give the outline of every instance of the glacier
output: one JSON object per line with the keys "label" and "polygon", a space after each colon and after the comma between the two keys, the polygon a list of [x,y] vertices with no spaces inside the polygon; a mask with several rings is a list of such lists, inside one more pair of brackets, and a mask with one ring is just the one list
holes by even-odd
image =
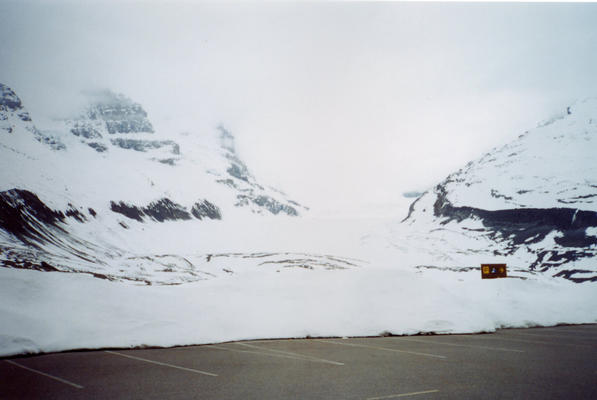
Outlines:
{"label": "glacier", "polygon": [[[316,215],[278,189],[258,181],[237,151],[233,134],[224,124],[194,131],[163,131],[138,102],[112,91],[87,92],[87,104],[72,117],[56,120],[48,127],[40,126],[10,86],[0,84],[0,319],[0,355],[114,347],[170,346],[265,338],[435,333],[490,332],[501,328],[597,322],[597,270],[593,261],[597,249],[596,132],[597,101],[589,99],[575,104],[560,115],[462,168],[415,199],[406,218],[336,218]],[[480,281],[479,263],[502,262],[509,264],[509,279]]]}

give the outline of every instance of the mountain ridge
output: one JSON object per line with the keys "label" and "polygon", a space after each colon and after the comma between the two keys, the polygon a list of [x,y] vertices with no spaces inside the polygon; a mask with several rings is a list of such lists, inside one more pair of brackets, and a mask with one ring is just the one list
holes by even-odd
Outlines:
{"label": "mountain ridge", "polygon": [[592,158],[597,146],[597,126],[592,115],[597,114],[597,99],[590,98],[566,108],[565,113],[544,123],[520,136],[517,140],[496,149],[469,163],[415,200],[402,224],[428,232],[430,236],[453,235],[453,251],[473,255],[485,254],[485,260],[497,257],[511,261],[524,270],[545,272],[578,282],[597,281],[597,268],[592,261],[597,252],[597,164]]}
{"label": "mountain ridge", "polygon": [[[88,271],[100,276],[110,276],[151,282],[163,266],[154,255],[148,253],[152,246],[135,239],[145,230],[155,231],[156,240],[169,228],[158,226],[164,224],[181,224],[178,236],[202,230],[197,224],[205,224],[209,221],[223,221],[222,229],[238,229],[250,220],[264,215],[296,217],[308,209],[289,198],[280,191],[260,185],[236,152],[233,135],[222,126],[207,134],[177,134],[173,132],[157,132],[142,106],[125,96],[108,91],[95,92],[90,95],[90,102],[77,118],[58,121],[53,125],[53,140],[37,127],[16,93],[6,85],[1,85],[0,91],[0,151],[3,160],[0,175],[0,265],[34,269],[68,271]],[[171,270],[180,272],[165,281],[197,279],[187,262],[175,257]],[[137,260],[129,272],[122,268],[131,257]]]}

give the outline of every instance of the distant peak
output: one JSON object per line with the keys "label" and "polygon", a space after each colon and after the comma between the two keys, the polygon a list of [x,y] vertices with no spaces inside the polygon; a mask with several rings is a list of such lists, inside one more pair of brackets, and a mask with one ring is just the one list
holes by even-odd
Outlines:
{"label": "distant peak", "polygon": [[140,104],[133,101],[125,95],[105,89],[96,91],[87,91],[83,94],[89,99],[90,105],[86,108],[85,117],[91,120],[97,120],[105,122],[108,133],[112,134],[117,133],[153,133],[154,129],[147,117],[147,113]]}
{"label": "distant peak", "polygon": [[20,130],[23,132],[29,132],[38,141],[49,146],[55,150],[62,150],[66,148],[64,144],[57,138],[53,136],[49,136],[37,129],[33,122],[29,113],[23,105],[20,99],[15,92],[7,85],[0,83],[0,131],[4,131],[11,134]]}
{"label": "distant peak", "polygon": [[0,83],[0,110],[13,111],[19,110],[23,107],[20,99],[12,89],[8,86],[4,84]]}
{"label": "distant peak", "polygon": [[218,125],[217,129],[220,133],[220,143],[221,147],[228,151],[235,154],[235,150],[234,137],[231,132],[226,129],[223,125]]}

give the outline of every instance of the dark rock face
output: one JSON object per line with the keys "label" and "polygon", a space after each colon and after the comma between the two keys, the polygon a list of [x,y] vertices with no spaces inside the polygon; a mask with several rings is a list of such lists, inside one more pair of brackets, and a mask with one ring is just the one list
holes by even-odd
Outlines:
{"label": "dark rock face", "polygon": [[73,218],[79,222],[85,222],[88,220],[87,219],[84,214],[83,214],[78,210],[71,204],[69,202],[69,207],[65,212],[65,216]]}
{"label": "dark rock face", "polygon": [[158,149],[167,146],[171,146],[170,151],[172,154],[179,155],[180,153],[180,149],[179,145],[175,142],[170,140],[156,141],[152,141],[135,139],[129,139],[117,138],[115,139],[111,139],[111,143],[116,146],[120,147],[124,149],[130,149],[141,152],[145,152],[152,149]]}
{"label": "dark rock face", "polygon": [[[597,244],[597,237],[586,235],[587,228],[597,227],[597,212],[568,208],[520,208],[490,211],[466,206],[458,207],[453,206],[447,198],[445,187],[441,184],[435,188],[436,200],[433,206],[433,212],[436,217],[444,219],[439,224],[444,225],[452,221],[461,222],[467,219],[477,219],[481,221],[490,238],[495,241],[506,244],[504,251],[494,251],[495,255],[505,256],[514,254],[519,248],[542,242],[550,234],[555,232],[559,235],[554,238],[556,247],[535,251],[536,260],[529,265],[529,270],[545,272],[552,268],[561,266],[569,262],[590,258],[597,256],[597,250],[590,247]],[[557,275],[577,282],[590,281],[597,281],[597,276],[580,278],[573,275],[579,271],[561,270]],[[417,201],[412,204],[407,220],[411,215]]]}
{"label": "dark rock face", "polygon": [[550,232],[557,231],[562,233],[563,237],[555,239],[556,243],[566,247],[585,247],[596,242],[595,238],[586,236],[586,229],[590,227],[597,227],[597,212],[566,208],[549,208],[545,209],[525,208],[491,211],[468,207],[455,207],[447,200],[444,188],[440,185],[436,189],[438,195],[434,207],[434,214],[438,217],[448,217],[441,224],[445,224],[452,220],[460,222],[469,218],[479,218],[485,226],[502,237],[509,238],[513,246],[541,242]]}
{"label": "dark rock face", "polygon": [[[568,262],[573,261],[580,260],[584,258],[591,258],[595,256],[595,252],[585,251],[578,249],[574,249],[570,250],[546,250],[538,252],[536,260],[529,266],[529,270],[544,272],[555,267],[558,267]],[[574,278],[579,282],[593,279],[597,280],[597,274],[593,277]],[[556,276],[565,276],[568,278],[573,274],[567,274],[568,270],[561,270]]]}
{"label": "dark rock face", "polygon": [[177,204],[166,198],[164,198],[150,204],[143,209],[146,215],[153,219],[157,221],[162,222],[166,220],[187,220],[191,219],[191,216],[186,210],[183,206]]}
{"label": "dark rock face", "polygon": [[[17,112],[22,110],[22,104],[20,99],[12,89],[6,85],[0,83],[0,111],[4,111]],[[30,121],[28,114],[27,112],[24,120]]]}
{"label": "dark rock face", "polygon": [[[0,192],[0,228],[26,244],[38,248],[40,244],[51,243],[61,246],[69,245],[62,239],[70,240],[65,224],[68,217],[80,223],[88,222],[88,217],[70,203],[64,212],[50,209],[32,192],[19,189],[12,189],[7,191]],[[110,202],[111,210],[143,223],[146,217],[159,222],[179,220],[189,220],[193,218],[186,208],[166,198],[162,198],[143,207],[139,207],[122,202]],[[218,207],[206,200],[195,203],[192,209],[193,216],[200,220],[204,218],[221,219],[221,213]],[[88,213],[93,217],[97,217],[97,212],[91,208],[87,208]],[[68,251],[77,253],[75,249],[69,246]],[[82,258],[82,253],[76,255]]]}
{"label": "dark rock face", "polygon": [[593,273],[593,271],[574,269],[570,270],[563,270],[553,276],[556,277],[562,277],[577,283],[588,282],[597,282],[597,276],[592,277],[588,278],[578,278],[574,277],[574,275],[580,273],[580,274]]}
{"label": "dark rock face", "polygon": [[195,203],[191,210],[192,215],[196,218],[200,220],[204,218],[215,219],[220,220],[222,217],[220,209],[215,205],[206,200],[202,200]]}
{"label": "dark rock face", "polygon": [[83,137],[87,139],[95,139],[103,137],[97,128],[90,124],[82,122],[77,122],[71,129],[71,133],[76,136]]}
{"label": "dark rock face", "polygon": [[[0,267],[19,268],[25,268],[49,271],[58,270],[43,259],[50,255],[47,248],[57,249],[61,259],[69,259],[76,264],[80,262],[87,262],[95,265],[103,263],[102,259],[97,259],[98,246],[81,238],[74,237],[68,230],[69,218],[82,223],[88,221],[86,217],[70,203],[65,212],[50,209],[32,192],[19,189],[13,189],[6,191],[0,192],[0,229],[25,246],[17,245],[11,240],[7,243],[0,243]],[[106,249],[101,250],[102,257],[106,256]]]}
{"label": "dark rock face", "polygon": [[90,142],[89,141],[88,146],[92,148],[98,152],[105,152],[109,149],[104,144],[95,142]]}
{"label": "dark rock face", "polygon": [[[162,198],[162,199],[155,201],[144,207],[140,207],[122,202],[111,202],[111,210],[114,212],[119,213],[131,219],[134,219],[143,223],[146,216],[155,221],[162,222],[169,220],[191,220],[191,215],[184,206],[177,204],[166,198]],[[219,210],[215,206],[208,202],[212,206],[219,212]],[[196,218],[200,219],[197,215],[193,212]],[[192,207],[194,211],[196,207]]]}
{"label": "dark rock face", "polygon": [[62,212],[52,210],[45,205],[35,194],[26,190],[16,189],[11,190],[0,192],[0,228],[13,235],[20,240],[35,247],[40,243],[47,241],[51,235],[48,235],[47,226],[57,229],[65,233],[58,224],[65,221],[65,216]]}
{"label": "dark rock face", "polygon": [[563,237],[557,237],[553,240],[559,245],[563,247],[589,247],[597,244],[597,237],[589,236],[586,235],[586,229],[568,229]]}
{"label": "dark rock face", "polygon": [[107,131],[111,134],[119,133],[124,134],[145,132],[146,133],[154,133],[153,126],[147,118],[147,114],[143,108],[137,103],[133,102],[125,96],[116,94],[110,91],[106,91],[96,94],[96,103],[87,110],[87,117],[92,120],[99,120],[104,121]]}
{"label": "dark rock face", "polygon": [[110,204],[110,207],[113,212],[119,213],[127,217],[127,218],[134,219],[140,222],[143,222],[143,217],[145,214],[142,209],[137,207],[133,205],[130,205],[126,203],[121,201],[117,203],[112,201]]}
{"label": "dark rock face", "polygon": [[42,260],[41,263],[33,262],[26,260],[18,259],[16,260],[3,260],[1,266],[11,268],[24,269],[40,271],[51,272],[60,272],[60,270]]}

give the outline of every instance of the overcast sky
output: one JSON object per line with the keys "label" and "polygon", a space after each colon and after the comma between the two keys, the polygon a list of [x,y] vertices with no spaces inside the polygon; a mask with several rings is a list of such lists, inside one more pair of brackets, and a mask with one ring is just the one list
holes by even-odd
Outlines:
{"label": "overcast sky", "polygon": [[316,209],[352,210],[366,204],[402,204],[402,192],[426,189],[491,148],[510,141],[579,98],[597,95],[597,4],[392,3],[214,3],[114,2],[72,3],[4,1],[0,3],[0,81],[16,89],[35,116],[63,113],[73,105],[76,93],[86,89],[108,88],[123,93],[144,105],[157,127],[168,117],[183,129],[224,124],[236,135],[241,156],[261,181],[280,187],[292,197]]}

